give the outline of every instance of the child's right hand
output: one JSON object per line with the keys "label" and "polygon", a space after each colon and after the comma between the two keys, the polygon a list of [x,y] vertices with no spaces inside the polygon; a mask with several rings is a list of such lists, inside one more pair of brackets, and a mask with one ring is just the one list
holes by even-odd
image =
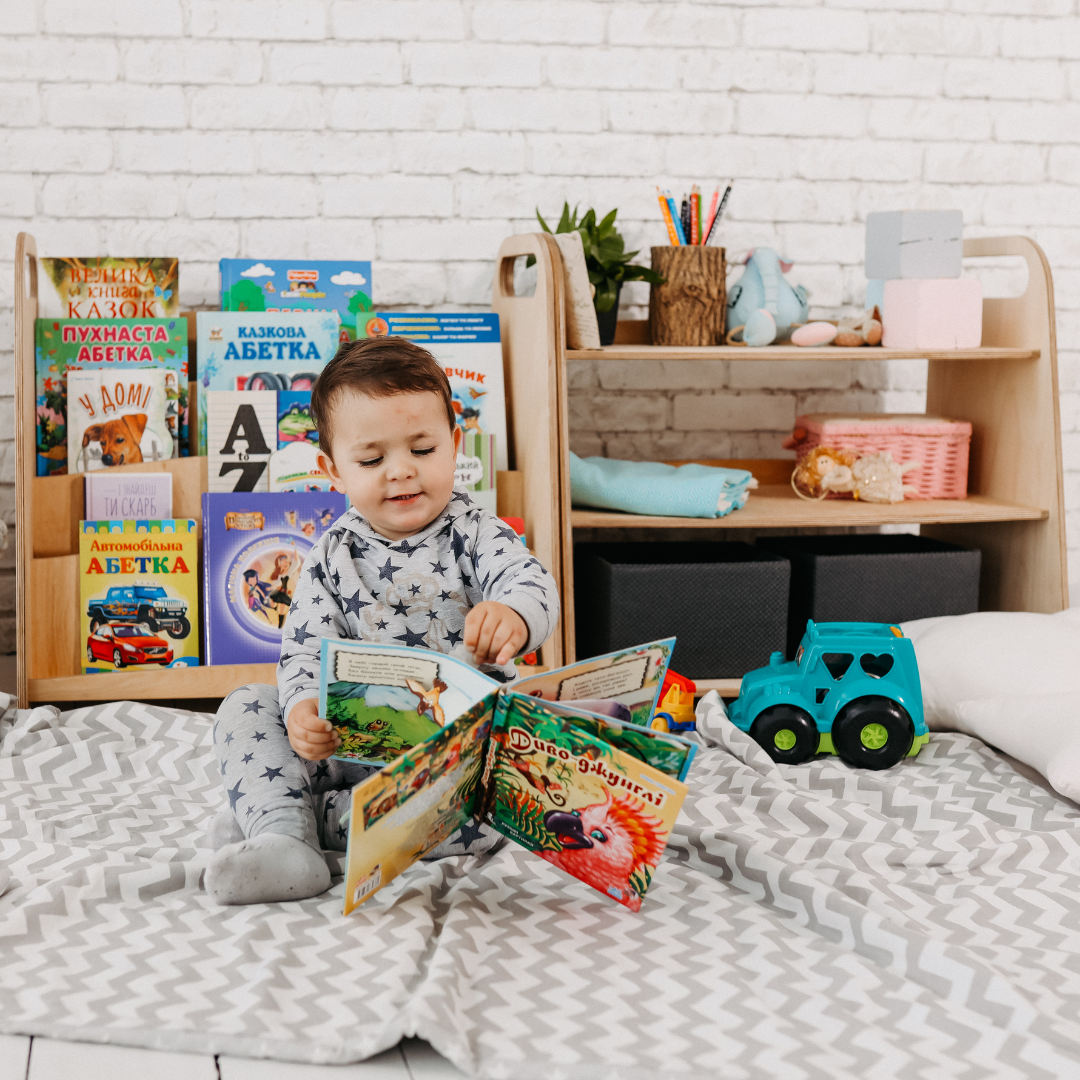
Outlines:
{"label": "child's right hand", "polygon": [[291,708],[287,721],[287,732],[290,744],[296,753],[305,760],[316,761],[325,759],[332,755],[341,742],[340,738],[329,721],[319,717],[317,698],[300,700]]}

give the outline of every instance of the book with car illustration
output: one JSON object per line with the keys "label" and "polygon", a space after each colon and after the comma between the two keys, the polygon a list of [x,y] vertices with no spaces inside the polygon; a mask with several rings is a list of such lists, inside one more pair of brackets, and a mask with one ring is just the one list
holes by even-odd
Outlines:
{"label": "book with car illustration", "polygon": [[194,666],[199,664],[198,581],[197,523],[192,519],[130,520],[80,521],[81,640],[85,644],[83,670],[84,674],[133,668]]}
{"label": "book with car illustration", "polygon": [[384,767],[352,790],[345,878],[346,914],[451,835],[484,822],[541,857],[632,910],[639,910],[687,790],[683,783],[696,749],[692,742],[648,727],[675,640],[651,642],[527,678],[506,686],[459,659],[421,649],[324,638],[321,655],[320,713],[331,721],[342,739],[337,758]]}

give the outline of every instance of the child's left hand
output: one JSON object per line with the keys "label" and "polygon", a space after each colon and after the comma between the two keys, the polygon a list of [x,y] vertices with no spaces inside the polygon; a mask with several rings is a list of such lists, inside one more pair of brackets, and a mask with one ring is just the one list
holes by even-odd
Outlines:
{"label": "child's left hand", "polygon": [[521,616],[509,606],[494,601],[483,601],[472,608],[465,620],[464,633],[464,644],[473,655],[476,663],[505,665],[510,662],[527,642],[529,634],[528,628]]}

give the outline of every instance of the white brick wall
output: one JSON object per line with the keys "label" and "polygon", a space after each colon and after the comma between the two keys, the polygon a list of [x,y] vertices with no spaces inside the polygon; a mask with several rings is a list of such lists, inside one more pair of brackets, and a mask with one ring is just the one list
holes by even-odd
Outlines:
{"label": "white brick wall", "polygon": [[[962,208],[970,235],[1023,232],[1041,242],[1055,272],[1072,579],[1080,581],[1080,14],[1076,0],[814,0],[710,2],[587,0],[77,0],[0,0],[0,395],[11,393],[12,256],[15,232],[28,227],[43,253],[177,253],[183,261],[182,302],[197,307],[214,303],[219,256],[372,257],[380,306],[442,307],[488,303],[493,255],[503,235],[534,228],[533,207],[554,218],[564,199],[605,210],[618,205],[627,240],[636,248],[664,242],[651,185],[737,180],[721,238],[731,253],[768,243],[797,262],[791,278],[812,288],[815,314],[835,314],[862,302],[862,223],[868,210],[910,206]],[[771,456],[797,411],[829,407],[919,408],[925,367],[854,360],[827,364],[579,364],[571,373],[576,448],[620,457]],[[10,524],[13,510],[10,397],[0,396],[0,511]],[[11,577],[0,581],[0,652],[10,644]],[[640,315],[647,291],[635,285],[624,294],[625,313]]]}

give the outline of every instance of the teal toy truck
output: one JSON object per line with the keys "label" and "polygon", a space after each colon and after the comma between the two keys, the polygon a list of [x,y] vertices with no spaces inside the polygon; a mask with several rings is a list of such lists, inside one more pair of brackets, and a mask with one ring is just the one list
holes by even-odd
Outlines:
{"label": "teal toy truck", "polygon": [[890,768],[905,757],[915,755],[930,738],[923,716],[921,686],[913,643],[895,626],[872,623],[815,623],[810,620],[794,661],[786,662],[781,652],[773,652],[768,666],[750,672],[743,678],[739,696],[728,711],[731,721],[757,741],[776,763],[798,764],[820,752],[834,752],[850,766],[878,770]]}

